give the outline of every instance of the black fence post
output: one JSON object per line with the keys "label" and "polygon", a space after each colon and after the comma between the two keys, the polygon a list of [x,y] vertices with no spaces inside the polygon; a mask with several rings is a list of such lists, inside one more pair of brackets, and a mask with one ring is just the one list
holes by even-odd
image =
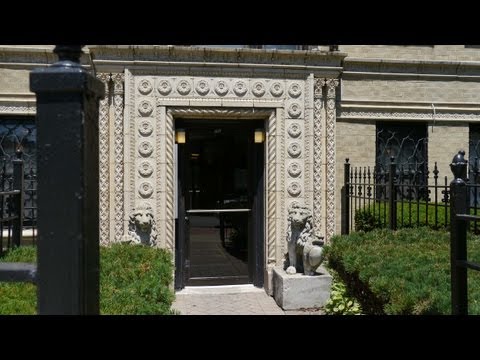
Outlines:
{"label": "black fence post", "polygon": [[450,255],[451,267],[451,292],[452,314],[457,315],[464,315],[468,314],[467,267],[458,266],[458,262],[463,262],[467,260],[467,247],[466,243],[467,227],[467,222],[457,218],[456,214],[467,214],[468,210],[467,203],[467,188],[466,184],[467,162],[464,157],[465,151],[460,151],[454,157],[450,165],[454,178],[450,184],[451,206],[450,205],[451,233]]}
{"label": "black fence post", "polygon": [[396,174],[396,164],[393,156],[390,158],[391,162],[389,168],[389,181],[388,183],[390,196],[389,199],[389,226],[391,230],[396,230],[397,225],[396,222],[397,222],[396,194],[395,180]]}
{"label": "black fence post", "polygon": [[23,229],[24,207],[24,163],[22,159],[22,153],[21,149],[17,149],[16,154],[17,158],[12,161],[13,165],[13,190],[19,190],[19,194],[13,196],[14,214],[18,216],[13,222],[12,226],[13,230],[12,237],[12,241],[13,247],[17,247],[21,245],[22,233]]}
{"label": "black fence post", "polygon": [[30,90],[36,93],[37,101],[38,205],[38,310],[40,314],[99,314],[99,194],[98,109],[99,99],[104,96],[104,85],[82,68],[79,62],[82,51],[82,45],[72,46],[57,45],[53,51],[60,57],[58,62],[49,67],[33,70],[30,75]]}
{"label": "black fence post", "polygon": [[341,235],[348,235],[350,226],[350,208],[349,191],[350,167],[349,158],[346,157],[344,167],[344,184],[341,195],[342,197],[342,201],[341,224]]}

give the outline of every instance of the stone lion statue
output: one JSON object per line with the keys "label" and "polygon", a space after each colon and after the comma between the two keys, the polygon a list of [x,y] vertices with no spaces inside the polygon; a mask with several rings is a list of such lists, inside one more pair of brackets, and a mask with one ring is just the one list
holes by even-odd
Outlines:
{"label": "stone lion statue", "polygon": [[294,274],[298,272],[302,272],[306,275],[314,275],[316,270],[323,261],[323,239],[314,235],[312,223],[312,212],[308,207],[295,204],[289,209],[288,216],[287,241],[288,249],[288,266],[285,271],[289,274]]}
{"label": "stone lion statue", "polygon": [[141,204],[133,210],[130,216],[129,221],[128,234],[124,236],[123,241],[132,244],[141,244],[154,247],[156,247],[157,231],[152,208],[147,204]]}

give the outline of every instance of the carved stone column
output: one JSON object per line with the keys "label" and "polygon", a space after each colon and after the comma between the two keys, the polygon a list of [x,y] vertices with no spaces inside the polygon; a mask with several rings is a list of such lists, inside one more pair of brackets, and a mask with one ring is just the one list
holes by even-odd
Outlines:
{"label": "carved stone column", "polygon": [[325,84],[325,79],[321,78],[316,78],[314,84],[314,109],[313,130],[313,160],[314,164],[313,175],[313,216],[315,233],[320,236],[323,230],[322,223],[322,177],[323,156],[322,151],[322,140],[324,136],[322,109],[323,111],[323,88]]}
{"label": "carved stone column", "polygon": [[114,177],[113,181],[114,187],[114,242],[120,242],[124,234],[124,226],[123,222],[124,218],[124,137],[124,124],[124,73],[116,73],[111,76],[113,81],[114,89],[113,94],[114,116]]}
{"label": "carved stone column", "polygon": [[106,245],[110,240],[110,193],[109,144],[109,138],[110,134],[109,129],[109,105],[110,101],[109,84],[111,79],[110,74],[104,73],[98,73],[97,78],[105,85],[105,97],[100,101],[99,110],[99,214],[100,222],[99,226],[100,236],[100,245]]}
{"label": "carved stone column", "polygon": [[270,268],[274,266],[276,262],[276,242],[277,238],[276,229],[277,205],[276,199],[277,195],[277,190],[276,185],[277,181],[276,176],[276,165],[277,148],[276,144],[277,134],[277,121],[275,113],[273,111],[269,117],[268,124],[267,155],[267,236],[267,264]]}
{"label": "carved stone column", "polygon": [[174,118],[171,110],[166,112],[165,125],[165,161],[167,166],[165,168],[165,193],[166,191],[165,200],[165,240],[166,248],[174,252],[175,247],[174,208],[175,199],[174,198],[174,154]]}
{"label": "carved stone column", "polygon": [[336,88],[339,84],[339,79],[326,79],[326,88],[327,90],[326,99],[326,161],[327,165],[326,170],[326,198],[326,211],[326,240],[328,241],[335,233],[335,163],[336,159],[335,154],[335,142],[336,120]]}

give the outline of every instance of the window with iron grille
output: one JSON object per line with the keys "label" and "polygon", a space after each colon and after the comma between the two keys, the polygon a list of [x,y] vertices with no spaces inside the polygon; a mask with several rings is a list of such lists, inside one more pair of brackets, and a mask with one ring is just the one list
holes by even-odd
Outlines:
{"label": "window with iron grille", "polygon": [[[405,199],[416,199],[427,200],[428,195],[427,191],[428,179],[428,163],[427,150],[428,146],[427,128],[426,123],[394,122],[377,122],[376,127],[376,182],[381,184],[388,182],[391,157],[393,157],[396,165],[395,183],[405,185],[397,188],[397,197]],[[377,194],[378,198],[387,197],[386,188],[383,192],[381,191]]]}
{"label": "window with iron grille", "polygon": [[12,161],[16,156],[16,151],[20,149],[24,163],[24,173],[25,181],[24,186],[25,190],[24,217],[24,229],[34,229],[36,225],[36,214],[37,200],[36,196],[37,180],[36,175],[37,171],[36,144],[36,125],[34,116],[2,116],[0,119],[0,191],[5,191],[12,190],[13,182],[13,168]]}

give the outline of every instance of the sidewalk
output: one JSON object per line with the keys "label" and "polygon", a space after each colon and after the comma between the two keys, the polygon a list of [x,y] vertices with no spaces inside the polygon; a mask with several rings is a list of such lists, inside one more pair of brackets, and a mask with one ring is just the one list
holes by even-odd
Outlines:
{"label": "sidewalk", "polygon": [[320,315],[324,313],[320,310],[308,311],[284,311],[277,305],[273,297],[267,295],[264,289],[254,287],[253,285],[236,285],[232,286],[188,287],[176,293],[176,299],[171,307],[180,312],[180,315]]}

